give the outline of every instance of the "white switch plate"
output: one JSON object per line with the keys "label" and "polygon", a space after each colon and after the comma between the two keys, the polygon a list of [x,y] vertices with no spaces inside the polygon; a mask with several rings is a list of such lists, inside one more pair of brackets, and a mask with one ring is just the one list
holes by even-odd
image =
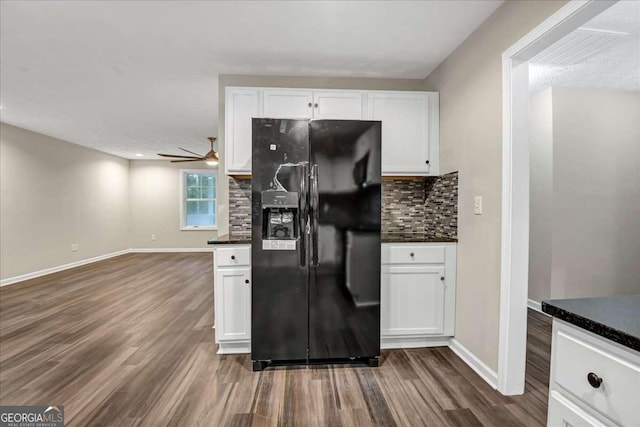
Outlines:
{"label": "white switch plate", "polygon": [[483,213],[482,200],[482,196],[475,196],[474,199],[474,214],[476,215],[480,215]]}
{"label": "white switch plate", "polygon": [[71,251],[73,252],[77,252],[79,249],[79,244],[75,243],[77,244],[71,244]]}
{"label": "white switch plate", "polygon": [[151,240],[154,241],[156,240],[156,235],[154,234],[151,235]]}

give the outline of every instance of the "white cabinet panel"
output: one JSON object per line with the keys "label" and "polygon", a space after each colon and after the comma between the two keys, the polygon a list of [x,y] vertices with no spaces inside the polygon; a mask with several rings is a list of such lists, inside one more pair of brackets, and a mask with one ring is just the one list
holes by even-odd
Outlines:
{"label": "white cabinet panel", "polygon": [[220,248],[216,249],[216,261],[218,267],[224,267],[249,266],[251,253],[250,247],[231,247],[229,248]]}
{"label": "white cabinet panel", "polygon": [[368,92],[368,119],[382,121],[382,173],[388,175],[425,175],[438,173],[438,155],[437,146],[438,116],[437,112],[438,104],[438,93],[392,92]]}
{"label": "white cabinet panel", "polygon": [[313,95],[312,91],[304,90],[280,89],[265,89],[263,92],[263,117],[268,118],[303,119],[308,119],[312,118],[313,112]]}
{"label": "white cabinet panel", "polygon": [[252,118],[261,116],[260,112],[259,89],[239,88],[226,88],[225,121],[225,173],[230,174],[251,174],[252,143]]}
{"label": "white cabinet panel", "polygon": [[577,406],[557,392],[553,391],[549,395],[548,418],[547,425],[551,427],[604,427],[604,424],[595,419],[584,412]]}
{"label": "white cabinet panel", "polygon": [[216,338],[218,342],[229,340],[235,341],[242,340],[250,340],[251,336],[251,286],[250,281],[251,275],[249,266],[241,268],[225,268],[217,269],[215,280],[216,291],[215,295],[216,301]]}
{"label": "white cabinet panel", "polygon": [[423,244],[417,244],[413,245],[404,243],[402,244],[387,244],[382,246],[382,264],[444,264],[446,259],[446,246],[427,246]]}
{"label": "white cabinet panel", "polygon": [[[578,406],[607,417],[617,425],[632,426],[640,426],[640,353],[624,350],[605,339],[587,333],[572,325],[561,323],[555,318],[552,345],[551,390],[570,397]],[[551,417],[552,408],[550,399],[549,413]]]}
{"label": "white cabinet panel", "polygon": [[363,117],[363,98],[361,92],[335,91],[313,91],[314,101],[313,119],[330,119],[353,120],[361,120]]}
{"label": "white cabinet panel", "polygon": [[381,298],[383,305],[381,309],[381,335],[436,335],[444,333],[445,285],[445,266],[440,267],[412,266],[402,266],[384,265],[382,269]]}

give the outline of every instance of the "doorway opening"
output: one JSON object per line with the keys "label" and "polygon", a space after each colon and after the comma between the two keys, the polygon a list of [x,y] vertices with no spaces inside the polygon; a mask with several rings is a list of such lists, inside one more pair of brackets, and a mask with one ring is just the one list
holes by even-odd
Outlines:
{"label": "doorway opening", "polygon": [[[617,8],[634,7],[633,2],[597,1],[580,1],[575,0],[566,5],[523,38],[503,53],[503,155],[501,285],[498,390],[505,395],[523,394],[525,385],[527,313],[530,263],[530,244],[540,244],[540,223],[531,223],[530,176],[530,162],[534,160],[537,167],[544,164],[544,156],[539,158],[540,152],[532,151],[529,123],[530,87],[543,85],[553,79],[556,84],[570,85],[576,82],[576,73],[586,69],[590,59],[620,43],[626,33],[635,37],[637,42],[638,32],[618,31],[603,25],[602,16],[610,16]],[[591,170],[597,174],[597,159],[591,159],[590,164],[580,166],[587,173]],[[592,75],[594,81],[604,82],[603,76]],[[530,224],[535,228],[533,238],[530,243]],[[583,76],[577,85],[588,83]],[[538,179],[541,171],[537,168],[534,177]],[[540,200],[536,200],[535,208],[540,207]],[[563,75],[559,70],[570,70]],[[534,198],[541,195],[535,192]]]}

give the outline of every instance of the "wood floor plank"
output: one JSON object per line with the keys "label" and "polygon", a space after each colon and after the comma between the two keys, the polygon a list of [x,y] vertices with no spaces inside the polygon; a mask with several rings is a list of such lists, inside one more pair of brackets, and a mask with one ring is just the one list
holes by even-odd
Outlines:
{"label": "wood floor plank", "polygon": [[462,408],[460,409],[456,409],[444,411],[450,420],[452,425],[458,427],[482,427],[483,423],[478,419],[470,409],[466,408]]}
{"label": "wood floor plank", "polygon": [[159,426],[166,425],[205,426],[372,426],[472,426],[479,425],[544,426],[546,421],[551,332],[550,318],[536,312],[529,311],[526,390],[523,396],[505,397],[496,392],[448,348],[428,348],[384,351],[378,369],[359,365],[333,365],[271,369],[252,373],[249,355],[216,355],[213,325],[213,276],[211,255],[195,253],[130,254],[0,288],[0,404],[64,404],[67,425]]}

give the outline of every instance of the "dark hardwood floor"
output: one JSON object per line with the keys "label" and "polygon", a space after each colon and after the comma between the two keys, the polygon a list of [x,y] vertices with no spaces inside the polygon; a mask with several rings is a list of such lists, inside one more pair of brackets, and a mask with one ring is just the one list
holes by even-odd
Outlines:
{"label": "dark hardwood floor", "polygon": [[130,254],[0,289],[0,404],[64,404],[67,425],[188,425],[256,425],[329,426],[350,425],[544,426],[546,415],[551,326],[546,316],[530,312],[526,394],[507,398],[492,389],[448,348],[418,349],[384,351],[381,367],[345,366],[281,368],[252,373],[249,355],[216,355],[213,332],[213,282],[211,254]]}

